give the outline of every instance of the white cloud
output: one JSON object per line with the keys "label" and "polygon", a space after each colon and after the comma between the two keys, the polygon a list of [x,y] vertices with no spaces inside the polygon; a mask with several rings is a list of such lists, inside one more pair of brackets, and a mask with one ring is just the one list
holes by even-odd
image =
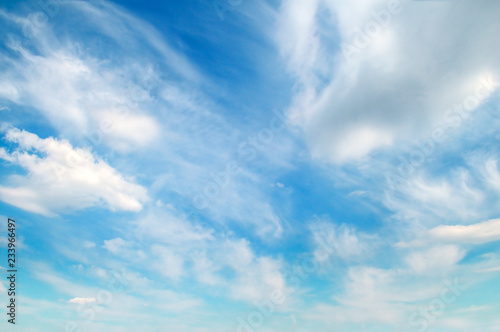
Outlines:
{"label": "white cloud", "polygon": [[[194,251],[191,257],[194,267],[193,271],[196,275],[198,281],[206,285],[210,285],[216,289],[222,288],[228,291],[225,295],[237,300],[250,302],[267,298],[272,291],[277,290],[285,292],[286,284],[281,271],[283,267],[281,261],[268,256],[260,256],[255,254],[247,240],[243,239],[219,239],[219,242],[210,242],[204,249],[204,254],[198,255],[199,251]],[[228,270],[233,272],[231,277],[226,274]]]}
{"label": "white cloud", "polygon": [[261,257],[256,256],[253,252],[248,241],[244,240],[234,240],[230,241],[226,241],[220,249],[221,251],[218,255],[218,264],[226,265],[232,268],[236,272],[236,276],[232,279],[227,280],[225,285],[229,290],[232,297],[239,300],[249,301],[260,300],[268,297],[273,290],[278,290],[284,292],[286,285],[281,272],[282,265],[280,261],[265,256]]}
{"label": "white cloud", "polygon": [[0,158],[23,168],[29,173],[25,176],[11,176],[11,186],[0,186],[0,199],[5,202],[29,211],[45,215],[52,215],[56,213],[87,208],[93,206],[103,206],[112,210],[137,211],[142,210],[142,203],[148,199],[146,189],[125,179],[119,172],[99,158],[94,156],[89,150],[78,148],[73,148],[67,141],[55,139],[50,137],[43,139],[34,134],[13,128],[6,132],[5,139],[12,143],[16,143],[18,147],[12,153],[0,148]]}
{"label": "white cloud", "polygon": [[330,144],[322,145],[320,141],[316,143],[316,150],[313,150],[313,154],[320,155],[324,151],[328,154],[337,156],[335,158],[341,161],[346,161],[360,158],[366,155],[376,148],[393,145],[393,136],[387,132],[374,127],[373,128],[367,127],[360,127],[358,128],[354,128],[350,131],[346,132],[343,138],[343,144],[338,146]]}
{"label": "white cloud", "polygon": [[486,183],[487,183],[499,193],[500,193],[500,173],[498,169],[498,163],[496,159],[490,158],[485,162],[482,174]]}
{"label": "white cloud", "polygon": [[[133,17],[116,7],[105,2],[98,4],[71,2],[60,8],[60,14],[38,31],[35,37],[30,39],[29,47],[13,34],[5,46],[14,52],[0,56],[0,64],[3,64],[0,97],[18,105],[29,106],[47,118],[50,123],[66,137],[93,145],[105,144],[111,148],[127,152],[147,147],[162,135],[161,126],[154,116],[152,90],[165,83],[151,65],[158,58],[173,70],[186,77],[199,80],[199,76],[186,59],[175,51],[161,38],[152,26]],[[104,56],[96,42],[87,42],[87,48],[80,48],[78,36],[62,36],[56,27],[64,16],[82,21],[84,28],[111,37]],[[0,19],[18,26],[20,33],[28,20],[11,13],[0,12]],[[129,61],[109,61],[115,51],[117,57],[125,57],[139,49],[144,56]],[[101,21],[96,21],[96,17],[107,17]]]}
{"label": "white cloud", "polygon": [[[26,305],[25,315],[42,314],[47,309],[59,311],[59,316],[64,318],[64,322],[70,322],[79,306],[87,304],[92,307],[101,304],[97,313],[100,317],[106,317],[107,322],[112,322],[113,325],[120,326],[124,321],[124,317],[130,318],[131,322],[144,321],[151,317],[151,310],[158,311],[167,315],[159,315],[154,321],[163,326],[177,326],[177,323],[167,316],[171,314],[181,314],[200,307],[204,304],[202,300],[187,294],[180,293],[164,288],[157,288],[155,283],[139,274],[123,270],[120,274],[121,267],[117,265],[116,269],[111,269],[100,288],[94,287],[82,287],[81,283],[74,283],[69,281],[71,275],[59,276],[57,272],[39,263],[31,263],[35,270],[34,277],[46,283],[55,290],[70,295],[70,300],[66,301],[60,300],[60,306],[54,301],[39,301],[26,297],[24,301]],[[110,327],[90,322],[89,328],[95,331],[108,331]],[[117,280],[114,285],[117,289],[111,287],[109,281]],[[102,296],[105,291],[110,291],[112,296]],[[120,291],[120,286],[125,287],[124,291]],[[67,302],[76,306],[67,306]],[[128,326],[135,324],[127,322]],[[82,298],[81,294],[88,294]],[[139,323],[136,327],[140,329]]]}
{"label": "white cloud", "polygon": [[213,286],[221,285],[224,281],[222,277],[218,273],[220,267],[214,260],[213,262],[213,257],[209,257],[205,249],[202,251],[194,251],[191,258],[193,265],[193,272],[196,277],[197,281],[201,283],[206,285]]}
{"label": "white cloud", "polygon": [[445,275],[452,272],[457,263],[465,256],[466,251],[454,245],[447,245],[443,246],[435,246],[423,250],[410,253],[406,258],[406,262],[414,272],[420,275]]}
{"label": "white cloud", "polygon": [[104,242],[103,248],[116,255],[117,254],[122,254],[124,250],[128,248],[129,246],[127,242],[121,238],[114,238],[116,239],[106,240]]}
{"label": "white cloud", "polygon": [[313,79],[313,73],[311,72],[314,68],[320,51],[320,41],[317,35],[316,11],[318,10],[320,1],[316,0],[306,2],[298,0],[291,0],[282,2],[280,25],[278,36],[281,48],[280,50],[283,56],[288,57],[288,68],[304,80]]}
{"label": "white cloud", "polygon": [[500,240],[500,219],[494,219],[483,222],[466,226],[464,225],[444,225],[438,226],[429,230],[429,236],[434,239],[439,241],[469,244],[481,244]]}
{"label": "white cloud", "polygon": [[77,297],[72,299],[71,299],[67,301],[68,303],[79,304],[84,304],[97,302],[95,298],[81,298]]}
{"label": "white cloud", "polygon": [[345,320],[364,321],[393,322],[398,322],[400,316],[403,312],[402,307],[397,311],[389,302],[399,302],[405,295],[394,292],[389,292],[389,288],[394,287],[394,282],[396,277],[399,273],[393,271],[367,267],[350,267],[346,280],[345,289],[345,293],[335,298],[342,304],[343,308],[339,308],[336,319],[339,319],[338,314],[345,313]]}
{"label": "white cloud", "polygon": [[383,194],[377,197],[394,213],[393,218],[399,222],[390,224],[399,241],[395,246],[401,248],[413,248],[437,245],[452,244],[480,244],[499,240],[496,219],[500,212],[500,207],[495,203],[500,197],[500,192],[495,184],[497,156],[494,151],[474,150],[464,147],[463,160],[454,167],[450,167],[448,158],[433,159],[433,163],[416,170],[394,186],[389,186],[382,189]]}
{"label": "white cloud", "polygon": [[[131,89],[119,81],[119,72],[125,69],[118,69],[113,72],[108,69],[100,68],[95,61],[83,59],[72,54],[69,50],[59,50],[44,56],[35,56],[26,51],[22,53],[25,57],[14,64],[15,71],[4,73],[6,77],[17,83],[17,94],[22,97],[17,100],[11,98],[7,95],[2,96],[16,103],[32,106],[48,118],[53,125],[68,137],[81,141],[87,140],[91,145],[98,145],[103,142],[117,149],[126,150],[136,147],[143,147],[147,144],[152,142],[159,136],[159,126],[149,114],[136,114],[141,111],[136,104],[143,100],[139,97],[130,97],[131,92],[140,95],[137,90],[146,95],[145,88],[139,85]],[[128,81],[135,80],[131,76]],[[131,72],[123,75],[133,75]]]}
{"label": "white cloud", "polygon": [[[31,114],[42,115],[57,133],[75,146],[90,145],[96,151],[108,151],[141,155],[135,162],[154,157],[154,162],[148,163],[148,173],[163,186],[163,190],[181,195],[187,200],[191,200],[213,182],[208,173],[223,171],[230,155],[238,150],[237,141],[244,133],[228,119],[219,102],[206,95],[206,91],[219,95],[223,89],[207,79],[165,36],[150,24],[133,16],[120,7],[104,1],[98,3],[72,2],[60,7],[59,13],[30,40],[29,47],[19,38],[11,38],[5,47],[13,51],[0,55],[0,64],[4,63],[0,88],[0,98],[9,100],[14,111],[21,107]],[[278,238],[283,232],[282,221],[275,209],[268,202],[270,198],[255,186],[256,179],[262,175],[249,172],[230,180],[234,186],[223,191],[204,211],[209,218],[222,222],[236,222],[247,227],[252,227],[264,238],[271,234]],[[273,140],[274,146],[257,152],[267,165],[288,163],[291,141],[286,137]],[[0,18],[20,30],[25,19],[10,13],[4,13]],[[82,23],[77,31],[65,29],[67,17]],[[242,168],[252,167],[243,159]],[[210,142],[211,148],[206,150],[206,142]],[[106,47],[100,43],[106,39]]]}
{"label": "white cloud", "polygon": [[199,83],[204,80],[194,65],[181,53],[177,51],[168,43],[157,29],[149,23],[127,12],[123,8],[104,1],[97,4],[86,2],[78,2],[72,3],[71,12],[77,15],[83,15],[85,19],[94,24],[96,29],[114,40],[121,46],[141,51],[144,47],[151,48],[159,54],[164,63],[179,75],[190,81]]}
{"label": "white cloud", "polygon": [[331,304],[327,302],[319,304],[311,308],[304,308],[305,316],[310,320],[316,322],[325,322],[329,325],[334,324],[343,330],[348,330],[349,324],[366,323],[373,327],[383,324],[389,324],[393,326],[408,324],[408,320],[414,303],[421,303],[438,295],[443,288],[441,280],[415,278],[411,272],[403,269],[384,269],[367,266],[355,266],[349,268],[340,292],[332,297],[337,304]]}
{"label": "white cloud", "polygon": [[[500,48],[496,42],[500,25],[495,15],[500,5],[492,1],[485,6],[470,2],[457,3],[445,1],[431,4],[417,1],[401,1],[401,9],[390,12],[391,1],[374,0],[362,1],[321,0],[306,2],[287,0],[281,6],[281,21],[277,41],[291,73],[295,76],[297,88],[290,110],[290,120],[303,129],[313,156],[335,163],[343,163],[359,159],[385,147],[398,146],[412,140],[428,136],[434,125],[451,126],[450,115],[444,119],[446,111],[456,104],[469,102],[473,111],[497,89],[498,84],[482,86],[478,103],[470,101],[476,94],[483,78],[493,75],[493,79],[498,81],[500,70],[497,59],[500,54]],[[353,56],[345,57],[339,45],[354,45],[356,51]],[[388,23],[381,27],[375,18],[383,10],[388,16]],[[369,27],[379,30],[371,36],[359,37]],[[463,22],[467,22],[468,29],[456,29]],[[466,111],[463,120],[471,113]]]}
{"label": "white cloud", "polygon": [[241,184],[238,188],[233,190],[229,189],[225,194],[220,196],[213,200],[208,209],[211,216],[217,220],[228,222],[228,220],[233,220],[250,229],[263,239],[280,238],[283,234],[283,225],[284,221],[277,215],[277,211],[270,203],[266,202],[266,196],[262,194],[259,190],[245,184]]}
{"label": "white cloud", "polygon": [[384,190],[383,203],[394,212],[398,220],[413,222],[432,227],[445,222],[459,221],[466,224],[471,220],[479,218],[490,211],[485,211],[482,207],[488,204],[488,198],[491,192],[484,189],[484,182],[476,174],[478,170],[475,165],[469,169],[461,168],[451,169],[447,173],[433,176],[427,173],[424,169],[416,172],[394,187],[390,185]]}
{"label": "white cloud", "polygon": [[159,136],[160,129],[158,124],[150,116],[130,114],[123,114],[118,110],[114,110],[110,111],[102,111],[99,116],[101,117],[101,123],[106,123],[110,125],[106,129],[102,128],[106,125],[100,127],[102,132],[108,136],[109,144],[114,148],[126,151],[131,146],[143,148],[154,142]]}
{"label": "white cloud", "polygon": [[153,245],[150,249],[155,261],[151,262],[151,267],[160,272],[160,274],[177,281],[183,276],[184,272],[184,260],[182,256],[176,253],[172,250],[165,246],[159,245]]}
{"label": "white cloud", "polygon": [[286,286],[282,273],[282,261],[267,255],[256,255],[249,241],[228,234],[220,233],[200,225],[175,212],[171,207],[156,208],[135,222],[131,223],[131,227],[125,230],[126,238],[116,238],[104,241],[103,247],[108,251],[133,264],[176,282],[188,280],[195,281],[207,287],[212,291],[233,299],[250,302],[254,300],[266,298],[274,289],[285,291]]}
{"label": "white cloud", "polygon": [[330,257],[338,257],[346,261],[364,259],[368,257],[375,244],[376,237],[364,233],[358,232],[353,228],[345,224],[340,225],[336,225],[330,222],[320,221],[311,225],[311,230],[316,248],[315,255],[320,259],[327,254]]}

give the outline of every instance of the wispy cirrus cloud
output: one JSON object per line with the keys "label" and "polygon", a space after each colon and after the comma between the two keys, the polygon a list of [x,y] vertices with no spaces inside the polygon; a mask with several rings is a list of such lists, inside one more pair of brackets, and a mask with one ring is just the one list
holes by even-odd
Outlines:
{"label": "wispy cirrus cloud", "polygon": [[311,225],[311,231],[314,241],[318,253],[327,250],[329,258],[339,258],[345,261],[357,261],[367,259],[373,251],[372,250],[377,246],[376,242],[378,241],[377,236],[364,233],[357,230],[352,226],[346,224],[338,225],[327,221],[321,220]]}

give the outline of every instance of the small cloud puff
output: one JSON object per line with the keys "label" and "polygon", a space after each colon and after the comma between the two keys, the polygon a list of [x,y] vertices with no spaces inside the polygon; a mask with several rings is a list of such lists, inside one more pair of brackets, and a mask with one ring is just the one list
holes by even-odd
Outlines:
{"label": "small cloud puff", "polygon": [[76,297],[76,298],[71,299],[67,301],[68,303],[79,304],[93,303],[97,301],[96,300],[95,298],[80,298]]}

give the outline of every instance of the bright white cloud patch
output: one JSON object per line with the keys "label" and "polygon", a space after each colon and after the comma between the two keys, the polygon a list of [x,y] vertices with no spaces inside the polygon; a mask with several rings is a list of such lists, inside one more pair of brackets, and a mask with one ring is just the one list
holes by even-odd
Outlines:
{"label": "bright white cloud patch", "polygon": [[451,226],[442,225],[429,230],[430,237],[439,241],[460,243],[469,244],[481,244],[500,240],[500,219],[491,220],[466,226],[462,225],[455,225]]}
{"label": "bright white cloud patch", "polygon": [[45,215],[52,215],[58,212],[82,209],[94,206],[103,206],[111,210],[140,211],[143,203],[148,199],[146,189],[124,178],[120,173],[105,162],[92,154],[89,150],[72,147],[69,142],[48,137],[44,139],[26,131],[13,128],[8,130],[5,134],[4,139],[18,146],[11,151],[7,151],[4,147],[0,149],[0,158],[27,171],[27,176],[11,176],[9,185],[0,186],[0,199],[5,202],[29,211]]}
{"label": "bright white cloud patch", "polygon": [[[475,3],[446,1],[437,2],[372,0],[347,2],[339,0],[307,1],[285,0],[281,7],[280,29],[277,38],[282,54],[288,62],[289,71],[296,77],[297,89],[290,113],[290,119],[304,130],[313,156],[335,163],[343,163],[359,159],[381,148],[391,146],[398,142],[426,137],[435,126],[450,127],[466,119],[498,89],[500,47],[497,42],[500,25],[497,18],[500,6],[497,2],[489,2],[479,6]],[[481,6],[481,15],[477,14]]]}
{"label": "bright white cloud patch", "polygon": [[374,241],[377,237],[362,233],[361,233],[349,225],[343,224],[339,226],[329,222],[320,221],[311,226],[311,229],[316,248],[318,248],[315,253],[316,257],[319,259],[327,254],[330,257],[337,257],[346,260],[358,260],[366,258],[366,256],[370,254],[370,250],[374,245]]}
{"label": "bright white cloud patch", "polygon": [[71,299],[67,301],[68,303],[79,304],[85,304],[97,302],[95,298],[81,298],[77,297],[72,299]]}

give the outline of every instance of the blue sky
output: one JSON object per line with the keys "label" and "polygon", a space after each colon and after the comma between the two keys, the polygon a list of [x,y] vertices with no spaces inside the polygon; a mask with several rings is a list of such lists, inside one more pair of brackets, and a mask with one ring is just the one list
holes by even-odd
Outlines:
{"label": "blue sky", "polygon": [[140,2],[76,1],[0,1],[0,198],[2,271],[7,265],[7,217],[16,219],[18,252],[18,319],[15,327],[8,324],[5,313],[7,279],[0,279],[1,329],[24,331],[191,331],[199,332],[418,331],[498,331],[500,256],[499,88],[500,84],[498,2],[447,1],[317,0],[248,1],[242,0]]}

